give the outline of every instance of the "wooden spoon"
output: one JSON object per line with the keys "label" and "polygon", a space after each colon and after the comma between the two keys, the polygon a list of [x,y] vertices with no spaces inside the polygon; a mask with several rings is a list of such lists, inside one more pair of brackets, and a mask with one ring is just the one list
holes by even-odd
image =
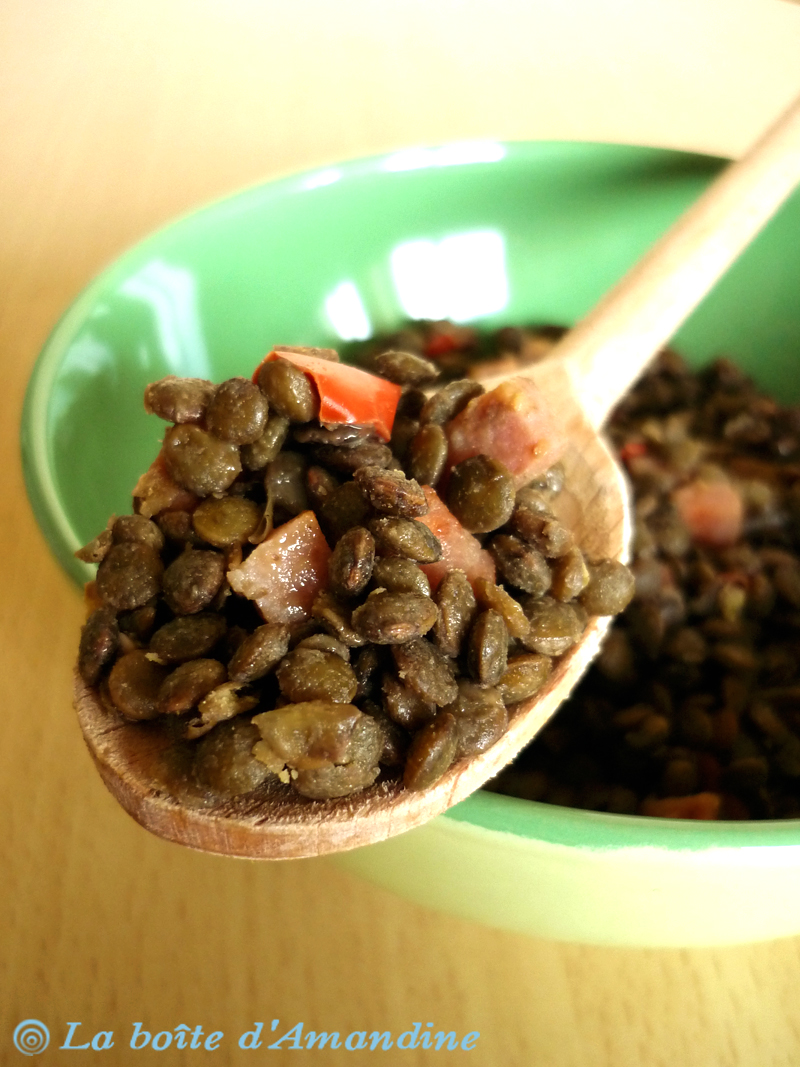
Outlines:
{"label": "wooden spoon", "polygon": [[[800,181],[800,104],[798,100],[741,161],[733,163],[647,255],[555,349],[550,359],[525,371],[545,392],[571,442],[565,461],[567,483],[559,503],[587,556],[626,559],[631,531],[626,482],[597,429],[653,356]],[[287,858],[319,855],[376,842],[422,824],[470,794],[508,763],[538,732],[570,692],[598,650],[611,620],[594,618],[579,643],[560,660],[548,684],[535,697],[514,708],[507,733],[485,753],[456,764],[435,785],[421,792],[408,792],[396,781],[382,781],[362,792],[338,800],[310,801],[275,783],[225,802],[189,793],[177,797],[170,792],[168,763],[171,743],[157,724],[129,722],[100,703],[96,694],[76,676],[75,702],[83,734],[104,782],[123,807],[143,826],[164,838],[205,851],[250,858]],[[488,389],[505,379],[487,379]]]}

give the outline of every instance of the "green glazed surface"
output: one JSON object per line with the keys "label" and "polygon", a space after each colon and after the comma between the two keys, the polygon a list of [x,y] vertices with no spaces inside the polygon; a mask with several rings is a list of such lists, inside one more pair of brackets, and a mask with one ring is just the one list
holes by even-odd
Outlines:
{"label": "green glazed surface", "polygon": [[[177,221],[134,247],[88,286],[59,321],[37,362],[27,393],[22,426],[22,453],[27,489],[37,518],[58,560],[78,582],[91,575],[72,553],[104,527],[109,514],[130,511],[130,491],[157,451],[164,424],[142,410],[145,384],[170,373],[219,379],[249,372],[275,343],[332,345],[393,328],[410,317],[448,317],[492,328],[505,323],[572,322],[581,316],[697,196],[721,168],[722,160],[666,150],[585,143],[473,143],[404,151],[283,179],[240,193]],[[487,834],[501,852],[511,842],[597,855],[632,849],[740,854],[752,847],[779,849],[784,867],[800,868],[800,825],[796,822],[740,824],[690,823],[592,814],[477,793],[430,826],[351,855],[350,867],[414,896],[393,865],[392,847],[420,886],[426,881],[414,866],[414,845],[449,834],[462,860],[474,845],[476,865]],[[696,365],[718,354],[732,354],[766,388],[787,400],[800,398],[800,197],[795,195],[693,315],[674,343]],[[477,912],[456,902],[467,891],[454,876],[431,902],[500,925],[580,939],[653,944],[697,942],[699,929],[665,939],[645,927],[602,920],[596,929],[521,913],[512,922],[491,892]],[[786,921],[776,933],[757,931],[727,940],[792,932]]]}

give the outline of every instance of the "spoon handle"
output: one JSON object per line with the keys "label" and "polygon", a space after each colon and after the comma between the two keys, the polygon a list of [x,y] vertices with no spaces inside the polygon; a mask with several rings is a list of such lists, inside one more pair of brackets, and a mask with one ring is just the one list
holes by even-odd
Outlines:
{"label": "spoon handle", "polygon": [[589,421],[598,429],[650,360],[777,210],[800,181],[800,97],[738,162],[731,163],[683,216],[654,245],[638,263],[561,342],[551,355],[565,361]]}

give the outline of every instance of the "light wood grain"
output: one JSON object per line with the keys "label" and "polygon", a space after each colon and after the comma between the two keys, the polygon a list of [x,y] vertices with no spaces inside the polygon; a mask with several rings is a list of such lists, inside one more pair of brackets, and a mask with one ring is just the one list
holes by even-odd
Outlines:
{"label": "light wood grain", "polygon": [[[237,1034],[258,1020],[306,1021],[317,1029],[403,1029],[415,1020],[482,1034],[470,1061],[485,1067],[792,1067],[800,1060],[800,940],[709,951],[626,951],[556,945],[501,933],[424,911],[347,877],[321,859],[266,866],[203,855],[157,840],[124,816],[95,774],[70,708],[71,667],[82,611],[79,595],[53,563],[29,513],[17,458],[17,429],[24,386],[37,350],[66,303],[109,258],[157,224],[199,202],[280,172],[405,144],[478,136],[595,136],[738,153],[797,90],[800,8],[777,0],[651,0],[575,5],[540,2],[321,2],[122,0],[4,0],[0,5],[0,446],[0,568],[0,707],[7,725],[0,751],[0,797],[3,877],[0,881],[0,1063],[21,1063],[9,1040],[17,1021],[37,1016],[62,1040],[65,1020],[82,1020],[88,1030],[113,1029],[124,1042],[135,1019],[154,1031],[184,1023]],[[103,1054],[75,1053],[75,1063],[146,1062],[121,1046]],[[430,1065],[440,1058],[420,1051],[383,1054],[383,1062]],[[227,1044],[213,1055],[218,1064],[259,1062]],[[196,1054],[170,1052],[164,1063],[195,1062]],[[318,1054],[320,1064],[344,1062],[343,1052]],[[287,1053],[270,1052],[271,1063],[303,1062]],[[50,1051],[40,1062],[68,1062],[66,1052]]]}

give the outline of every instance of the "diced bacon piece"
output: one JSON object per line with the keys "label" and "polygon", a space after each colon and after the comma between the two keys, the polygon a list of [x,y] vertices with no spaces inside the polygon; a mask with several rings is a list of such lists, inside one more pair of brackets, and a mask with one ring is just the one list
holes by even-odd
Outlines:
{"label": "diced bacon piece", "polygon": [[482,578],[494,583],[496,575],[494,563],[489,553],[483,549],[477,539],[460,524],[431,487],[425,486],[424,491],[429,510],[427,514],[419,518],[441,542],[444,554],[438,562],[421,566],[431,584],[432,590],[436,589],[447,573],[455,569],[463,570],[472,584]]}
{"label": "diced bacon piece", "polygon": [[195,494],[179,485],[167,471],[160,452],[148,470],[139,478],[132,494],[135,500],[139,499],[138,513],[149,519],[164,510],[176,510],[193,511],[200,500]]}
{"label": "diced bacon piece", "polygon": [[721,547],[733,545],[741,537],[744,515],[744,506],[741,496],[730,482],[709,482],[698,480],[673,491],[672,499],[695,542]]}
{"label": "diced bacon piece", "polygon": [[472,400],[446,427],[449,441],[449,466],[454,465],[470,457],[483,454],[503,464],[513,476],[518,488],[545,471],[560,459],[566,448],[566,439],[547,407],[543,395],[532,381],[522,378],[516,378],[505,382],[489,392]]}
{"label": "diced bacon piece", "polygon": [[721,805],[721,798],[718,793],[704,792],[686,796],[676,796],[661,798],[646,798],[641,805],[640,814],[647,816],[654,816],[678,819],[711,820],[718,819]]}
{"label": "diced bacon piece", "polygon": [[242,564],[228,570],[228,581],[234,591],[254,601],[267,622],[290,623],[310,618],[312,604],[317,594],[327,582],[328,562],[331,552],[313,512],[305,511],[276,529],[260,544],[256,547]]}

